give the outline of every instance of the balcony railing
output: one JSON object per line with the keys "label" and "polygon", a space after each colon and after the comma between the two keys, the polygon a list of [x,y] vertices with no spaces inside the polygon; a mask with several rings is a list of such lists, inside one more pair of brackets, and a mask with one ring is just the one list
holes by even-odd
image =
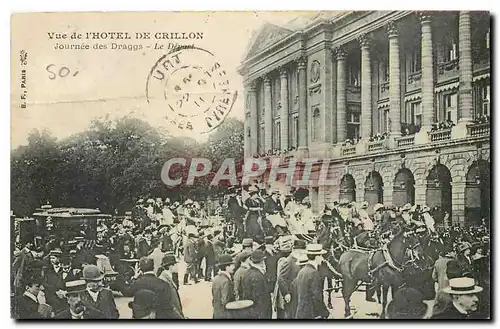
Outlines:
{"label": "balcony railing", "polygon": [[490,135],[490,125],[489,121],[484,123],[480,123],[472,124],[467,126],[468,134],[469,136],[474,137],[485,136]]}
{"label": "balcony railing", "polygon": [[385,142],[384,140],[380,140],[378,141],[373,141],[368,143],[368,152],[372,152],[382,150],[384,149]]}
{"label": "balcony railing", "polygon": [[405,147],[410,146],[415,144],[415,135],[409,135],[407,136],[403,136],[399,138],[396,139],[397,147]]}
{"label": "balcony railing", "polygon": [[446,61],[438,64],[438,71],[440,75],[445,73],[446,72],[456,70],[460,69],[459,68],[459,59],[457,58],[455,59]]}
{"label": "balcony railing", "polygon": [[431,132],[429,132],[429,134],[431,142],[438,142],[448,140],[452,139],[451,138],[451,128],[447,129],[444,129]]}
{"label": "balcony railing", "polygon": [[417,82],[420,81],[422,76],[421,71],[417,72],[411,73],[408,75],[408,84],[412,84]]}
{"label": "balcony railing", "polygon": [[347,146],[343,146],[341,150],[342,156],[356,155],[356,145],[345,145]]}

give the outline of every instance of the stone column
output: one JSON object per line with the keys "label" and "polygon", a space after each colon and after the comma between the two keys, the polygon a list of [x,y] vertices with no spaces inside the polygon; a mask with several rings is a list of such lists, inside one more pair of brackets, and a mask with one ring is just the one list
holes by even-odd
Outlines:
{"label": "stone column", "polygon": [[471,17],[469,11],[461,11],[459,15],[459,78],[460,82],[459,89],[459,106],[461,114],[458,122],[466,124],[473,122],[473,103],[472,88],[473,74],[472,55],[471,32]]}
{"label": "stone column", "polygon": [[372,130],[372,92],[370,48],[371,43],[369,37],[364,34],[359,37],[359,41],[361,46],[361,138],[367,139],[371,136]]}
{"label": "stone column", "polygon": [[307,126],[308,122],[307,113],[307,77],[306,73],[307,63],[307,56],[303,56],[298,59],[298,77],[299,99],[299,135],[298,133],[299,141],[299,145],[298,149],[302,155],[306,154],[308,150],[308,145]]}
{"label": "stone column", "polygon": [[267,74],[264,79],[264,106],[265,112],[264,116],[265,134],[264,140],[265,150],[266,155],[268,151],[273,149],[273,122],[272,117],[273,111],[272,107],[272,103],[271,79]]}
{"label": "stone column", "polygon": [[250,116],[250,131],[249,148],[251,157],[258,152],[259,139],[258,138],[258,126],[257,93],[256,82],[254,81],[248,85],[249,100]]}
{"label": "stone column", "polygon": [[449,215],[452,216],[452,220],[453,224],[458,223],[463,226],[465,222],[465,197],[466,181],[458,181],[456,182],[452,182],[452,213]]}
{"label": "stone column", "polygon": [[343,48],[338,48],[334,50],[336,58],[337,64],[337,105],[336,103],[337,111],[337,118],[336,122],[337,130],[337,143],[341,143],[345,141],[347,137],[347,119],[346,117],[347,113],[346,104],[346,86],[347,82],[346,71],[346,62],[347,54]]}
{"label": "stone column", "polygon": [[281,123],[280,121],[281,131],[281,149],[286,151],[289,147],[288,143],[289,131],[288,127],[289,117],[289,112],[288,89],[288,70],[284,67],[280,67],[281,91],[281,106],[280,117]]}
{"label": "stone column", "polygon": [[434,95],[434,73],[433,50],[432,36],[431,15],[427,13],[420,13],[421,27],[421,42],[422,84],[421,88],[422,102],[422,130],[427,131],[431,129],[431,127],[435,120]]}
{"label": "stone column", "polygon": [[396,24],[394,22],[390,22],[388,26],[389,50],[389,85],[390,107],[390,134],[394,137],[401,137],[401,80],[400,60],[399,47],[398,32]]}

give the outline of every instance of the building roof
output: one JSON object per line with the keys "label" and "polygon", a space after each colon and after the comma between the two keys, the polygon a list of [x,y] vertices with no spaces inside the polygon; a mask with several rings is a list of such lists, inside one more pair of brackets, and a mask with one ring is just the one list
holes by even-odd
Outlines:
{"label": "building roof", "polygon": [[266,23],[253,33],[251,40],[250,40],[243,58],[243,62],[247,60],[289,36],[297,32],[305,30],[320,22],[327,22],[332,23],[351,13],[350,11],[316,11],[312,12],[302,13],[295,18],[283,24]]}

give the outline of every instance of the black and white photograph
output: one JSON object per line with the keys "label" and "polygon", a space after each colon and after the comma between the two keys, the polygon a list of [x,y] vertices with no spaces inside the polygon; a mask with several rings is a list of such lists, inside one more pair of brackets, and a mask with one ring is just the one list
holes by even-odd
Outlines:
{"label": "black and white photograph", "polygon": [[10,200],[10,311],[12,320],[116,320],[127,319],[194,320],[414,320],[491,320],[491,202],[492,164],[491,15],[489,11],[354,11],[338,11],[18,12],[11,15]]}

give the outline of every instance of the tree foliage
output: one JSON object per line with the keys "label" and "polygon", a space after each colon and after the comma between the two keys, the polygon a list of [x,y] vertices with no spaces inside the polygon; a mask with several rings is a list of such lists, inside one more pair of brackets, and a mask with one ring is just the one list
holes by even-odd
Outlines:
{"label": "tree foliage", "polygon": [[186,181],[192,157],[207,157],[212,161],[215,172],[225,157],[243,158],[243,123],[234,119],[229,119],[204,143],[198,143],[195,139],[167,136],[140,119],[129,117],[125,117],[114,121],[104,118],[93,121],[87,130],[60,141],[52,137],[49,132],[35,130],[30,134],[27,145],[18,147],[11,152],[11,208],[17,216],[29,216],[37,207],[48,202],[55,206],[65,206],[98,208],[105,212],[112,213],[115,209],[122,211],[130,209],[138,198],[158,197],[176,199],[181,199],[189,196],[198,198],[207,194],[210,179],[206,178],[197,179],[194,186],[185,186],[168,187],[161,180],[161,170],[167,160],[173,158],[186,158],[186,166],[174,166],[170,172],[170,178],[183,177],[183,183]]}

